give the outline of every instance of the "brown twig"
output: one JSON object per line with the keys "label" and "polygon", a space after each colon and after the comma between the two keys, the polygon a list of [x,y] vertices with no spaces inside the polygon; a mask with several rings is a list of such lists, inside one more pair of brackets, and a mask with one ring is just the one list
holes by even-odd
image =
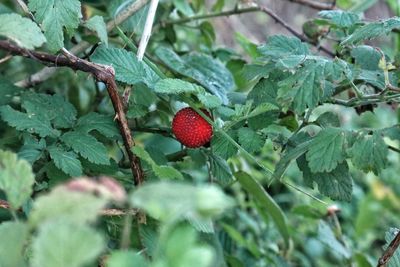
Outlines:
{"label": "brown twig", "polygon": [[384,253],[380,258],[378,261],[377,267],[385,267],[400,245],[400,231],[398,231],[396,235],[384,252]]}
{"label": "brown twig", "polygon": [[334,1],[330,4],[324,3],[319,3],[315,1],[311,0],[288,0],[288,1],[302,5],[310,7],[317,10],[331,10],[336,8],[336,1]]}
{"label": "brown twig", "polygon": [[[114,28],[122,23],[139,10],[145,5],[147,4],[148,0],[137,0],[128,6],[121,12],[112,20],[108,22],[106,26],[107,28],[107,32],[111,32]],[[56,72],[56,68],[52,67],[46,67],[41,70],[33,74],[29,77],[14,84],[20,87],[30,87],[40,83],[48,79]],[[83,41],[73,47],[69,50],[72,54],[77,55],[83,52],[91,46],[91,44],[87,42]]]}
{"label": "brown twig", "polygon": [[135,185],[140,185],[143,181],[143,172],[138,158],[132,153],[131,148],[135,145],[133,140],[131,134],[125,114],[122,102],[117,90],[117,86],[115,80],[115,75],[113,67],[93,63],[76,57],[72,54],[67,57],[60,55],[53,55],[41,52],[27,50],[17,46],[7,41],[0,41],[0,49],[7,51],[15,55],[19,55],[39,61],[43,63],[51,63],[58,67],[68,67],[74,70],[77,70],[92,74],[97,80],[106,84],[108,93],[111,99],[119,125],[125,148],[129,158],[131,167],[134,177]]}

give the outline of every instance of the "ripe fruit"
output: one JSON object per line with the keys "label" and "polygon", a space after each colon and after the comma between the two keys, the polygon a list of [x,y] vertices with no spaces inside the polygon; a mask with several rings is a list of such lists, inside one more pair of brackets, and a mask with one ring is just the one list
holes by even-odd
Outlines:
{"label": "ripe fruit", "polygon": [[[213,132],[212,126],[193,109],[189,107],[182,109],[176,113],[173,119],[172,126],[172,130],[177,139],[184,145],[190,148],[196,148],[204,145],[208,143],[211,139]],[[210,117],[210,114],[206,110],[202,110],[206,115]]]}

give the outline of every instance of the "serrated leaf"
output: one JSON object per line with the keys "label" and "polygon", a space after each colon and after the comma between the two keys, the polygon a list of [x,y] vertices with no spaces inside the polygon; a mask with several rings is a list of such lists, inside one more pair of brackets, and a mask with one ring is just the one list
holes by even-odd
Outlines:
{"label": "serrated leaf", "polygon": [[74,123],[76,119],[77,112],[74,106],[70,103],[65,100],[64,97],[58,94],[53,95],[33,93],[31,92],[27,92],[21,95],[22,107],[30,114],[39,114],[46,117],[57,128],[70,128]]}
{"label": "serrated leaf", "polygon": [[91,112],[79,118],[76,127],[76,131],[88,133],[94,130],[98,131],[98,132],[107,137],[111,138],[116,137],[120,137],[120,133],[117,127],[116,123],[113,119],[113,116],[104,115],[99,113]]}
{"label": "serrated leaf", "polygon": [[107,48],[108,44],[108,37],[106,25],[102,16],[98,16],[96,15],[86,21],[84,25],[89,29],[96,32],[99,38],[106,46]]}
{"label": "serrated leaf", "polygon": [[31,263],[33,267],[49,267],[60,266],[78,267],[85,266],[95,260],[98,255],[102,252],[105,246],[103,237],[96,231],[84,225],[78,225],[59,220],[47,223],[41,224],[37,235],[33,240],[32,245],[32,258]]}
{"label": "serrated leaf", "polygon": [[7,122],[10,126],[15,128],[20,131],[26,131],[30,133],[35,133],[42,137],[50,136],[55,137],[59,136],[60,132],[57,130],[53,129],[49,120],[41,114],[30,114],[20,112],[15,110],[8,105],[6,106],[0,106],[0,114],[3,120]]}
{"label": "serrated leaf", "polygon": [[400,19],[396,17],[391,18],[379,21],[369,23],[357,29],[349,36],[341,42],[341,45],[347,45],[357,43],[363,40],[369,40],[389,33],[394,29],[400,28]]}
{"label": "serrated leaf", "polygon": [[135,190],[131,196],[130,201],[132,205],[145,211],[151,216],[159,219],[163,221],[175,220],[183,218],[211,218],[219,214],[224,210],[232,206],[232,200],[221,191],[218,187],[210,185],[206,186],[198,187],[188,184],[173,182],[159,182],[155,183],[148,183]]}
{"label": "serrated leaf", "polygon": [[279,87],[277,98],[278,103],[285,108],[289,108],[292,106],[297,113],[302,113],[307,108],[315,108],[324,95],[324,90],[327,85],[325,79],[325,65],[330,63],[323,61],[312,61],[306,63],[293,75],[278,83]]}
{"label": "serrated leaf", "polygon": [[23,267],[27,266],[27,265],[24,259],[24,255],[23,250],[26,244],[27,240],[29,236],[29,231],[28,226],[21,222],[4,222],[0,224],[0,236],[2,237],[0,240],[0,266],[9,267]]}
{"label": "serrated leaf", "polygon": [[107,267],[129,267],[133,266],[138,267],[148,267],[149,265],[145,258],[137,252],[123,250],[125,251],[119,250],[121,251],[113,251],[109,257],[107,257]]}
{"label": "serrated leaf", "polygon": [[372,171],[377,175],[387,166],[387,162],[388,148],[386,144],[380,134],[380,132],[374,132],[372,136],[370,135],[360,133],[353,145],[349,151],[353,163],[355,167],[359,168],[365,172]]}
{"label": "serrated leaf", "polygon": [[160,79],[156,73],[147,65],[142,61],[138,61],[136,55],[123,49],[114,48],[110,48],[100,47],[96,51],[91,57],[92,61],[100,64],[109,65],[113,67],[115,71],[115,76],[116,80],[127,83],[132,85],[143,82],[150,88],[153,88],[154,86]]}
{"label": "serrated leaf", "polygon": [[109,157],[107,152],[107,148],[95,138],[93,136],[85,134],[81,132],[77,131],[69,131],[61,136],[60,139],[62,141],[68,146],[72,148],[75,152],[80,154],[84,158],[88,159],[91,162],[98,164],[103,164],[108,165],[110,164]]}
{"label": "serrated leaf", "polygon": [[301,143],[295,145],[294,147],[288,146],[283,153],[279,161],[276,166],[272,177],[275,179],[281,179],[289,165],[293,160],[295,160],[302,155],[307,152],[307,151],[312,143],[312,140],[308,140]]}
{"label": "serrated leaf", "polygon": [[334,25],[344,28],[349,27],[360,21],[359,15],[355,13],[346,11],[338,10],[323,10],[318,13],[318,15],[322,18],[326,19]]}
{"label": "serrated leaf", "polygon": [[71,222],[75,224],[84,224],[90,222],[94,222],[98,215],[100,210],[106,205],[107,200],[103,198],[97,197],[91,194],[75,191],[71,191],[62,187],[55,189],[49,194],[38,197],[35,201],[32,208],[29,219],[29,223],[33,226],[37,226],[43,223],[50,221],[59,220]]}
{"label": "serrated leaf", "polygon": [[82,166],[75,153],[71,151],[67,151],[62,148],[58,146],[51,146],[46,149],[50,152],[49,153],[51,158],[54,162],[57,168],[61,169],[62,171],[71,176],[74,177],[80,176],[82,173]]}
{"label": "serrated leaf", "polygon": [[30,140],[26,140],[25,138],[24,144],[20,149],[17,156],[26,160],[31,164],[32,164],[41,157],[43,153],[43,149],[46,147],[46,143],[44,139],[42,139],[39,141],[33,138]]}
{"label": "serrated leaf", "polygon": [[131,151],[141,159],[147,162],[152,168],[152,169],[156,175],[160,178],[165,179],[183,179],[183,177],[181,173],[173,167],[164,165],[159,165],[153,160],[148,152],[143,148],[138,146],[134,146]]}
{"label": "serrated leaf", "polygon": [[290,55],[306,55],[310,54],[308,47],[308,45],[304,43],[299,39],[295,37],[292,37],[284,35],[275,35],[270,37],[265,45],[259,46],[258,50],[263,56],[267,56],[276,57],[276,58]]}
{"label": "serrated leaf", "polygon": [[79,26],[80,18],[82,17],[81,12],[81,5],[79,0],[70,0],[66,1],[62,0],[29,0],[29,8],[35,15],[36,20],[40,23],[46,37],[48,46],[51,51],[55,52],[64,46],[64,38],[63,29],[65,28],[69,36]]}
{"label": "serrated leaf", "polygon": [[336,168],[338,164],[344,161],[345,159],[346,133],[344,130],[337,128],[327,128],[320,131],[314,138],[312,142],[306,155],[309,165],[311,172],[315,173],[320,172],[329,172]]}
{"label": "serrated leaf", "polygon": [[349,259],[351,257],[351,253],[348,248],[345,247],[341,242],[337,240],[333,231],[327,223],[321,220],[318,227],[318,239],[331,250],[335,252],[339,255],[345,259]]}
{"label": "serrated leaf", "polygon": [[263,141],[260,135],[259,136],[256,132],[249,128],[245,127],[239,129],[238,134],[238,140],[240,145],[246,150],[250,153],[252,153],[256,151],[259,151],[263,146],[265,142],[265,140]]}
{"label": "serrated leaf", "polygon": [[34,175],[32,171],[31,165],[25,160],[17,159],[17,154],[7,151],[0,150],[0,189],[3,190],[12,209],[16,210],[26,202],[33,192],[32,187],[34,183]]}
{"label": "serrated leaf", "polygon": [[178,79],[166,78],[168,79],[163,79],[157,82],[155,85],[154,89],[156,93],[167,94],[174,94],[191,93],[195,94],[199,92],[201,90],[201,86],[196,85],[196,84],[185,81]]}
{"label": "serrated leaf", "polygon": [[156,50],[156,55],[166,64],[172,69],[180,74],[193,79],[203,86],[213,94],[219,97],[224,104],[228,103],[227,93],[233,89],[234,85],[234,81],[232,75],[221,62],[207,55],[196,53],[187,54],[181,57],[179,56],[173,51],[164,47],[161,47]]}
{"label": "serrated leaf", "polygon": [[[238,150],[238,148],[236,147],[220,133],[216,132],[213,136],[213,137],[211,141],[211,146],[214,154],[223,158],[223,159],[227,159],[237,154]],[[228,133],[234,140],[236,137],[236,132],[234,131],[229,131]]]}
{"label": "serrated leaf", "polygon": [[40,47],[46,40],[46,39],[37,24],[30,19],[21,17],[19,14],[11,13],[13,14],[0,14],[0,36],[4,36],[12,40],[18,45],[27,49],[33,49],[36,47]]}
{"label": "serrated leaf", "polygon": [[211,153],[210,158],[210,167],[213,178],[222,185],[224,186],[229,184],[234,181],[233,180],[233,175],[231,170],[227,162],[222,158]]}
{"label": "serrated leaf", "polygon": [[271,103],[277,106],[278,105],[276,101],[277,95],[277,88],[278,88],[277,84],[272,81],[269,79],[261,79],[254,87],[250,92],[247,97],[248,100],[253,100],[254,105],[258,106],[259,105],[263,103]]}
{"label": "serrated leaf", "polygon": [[278,230],[283,237],[286,245],[288,247],[290,243],[290,236],[286,218],[284,213],[278,205],[274,200],[256,180],[245,172],[239,172],[234,174],[241,185],[261,206],[261,207],[266,209],[274,222]]}
{"label": "serrated leaf", "polygon": [[329,172],[324,172],[312,173],[310,169],[304,156],[301,156],[297,161],[298,166],[303,173],[303,177],[306,185],[314,189],[314,182],[318,185],[318,189],[320,193],[331,198],[331,199],[336,200],[350,201],[352,196],[352,191],[353,187],[352,183],[352,179],[350,175],[348,166],[346,162],[339,164],[336,168]]}

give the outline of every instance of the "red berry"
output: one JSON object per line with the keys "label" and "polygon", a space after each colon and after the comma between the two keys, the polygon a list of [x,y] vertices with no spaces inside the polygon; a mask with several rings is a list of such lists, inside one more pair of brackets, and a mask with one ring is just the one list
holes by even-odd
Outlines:
{"label": "red berry", "polygon": [[[184,145],[190,148],[196,148],[204,145],[208,143],[211,139],[213,132],[212,126],[193,109],[189,107],[182,109],[176,113],[173,119],[172,126],[172,130],[177,139]],[[206,115],[210,117],[210,115],[206,110],[202,110]]]}

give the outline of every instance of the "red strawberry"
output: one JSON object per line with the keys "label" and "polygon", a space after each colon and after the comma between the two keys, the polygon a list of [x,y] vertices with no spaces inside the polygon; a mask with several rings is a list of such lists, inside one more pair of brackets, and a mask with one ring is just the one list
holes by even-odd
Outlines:
{"label": "red strawberry", "polygon": [[[196,148],[204,145],[208,143],[211,139],[213,132],[212,126],[193,109],[189,107],[182,109],[176,113],[173,119],[172,126],[172,130],[177,139],[184,145],[190,148]],[[210,117],[210,115],[206,110],[202,110],[206,115]]]}

